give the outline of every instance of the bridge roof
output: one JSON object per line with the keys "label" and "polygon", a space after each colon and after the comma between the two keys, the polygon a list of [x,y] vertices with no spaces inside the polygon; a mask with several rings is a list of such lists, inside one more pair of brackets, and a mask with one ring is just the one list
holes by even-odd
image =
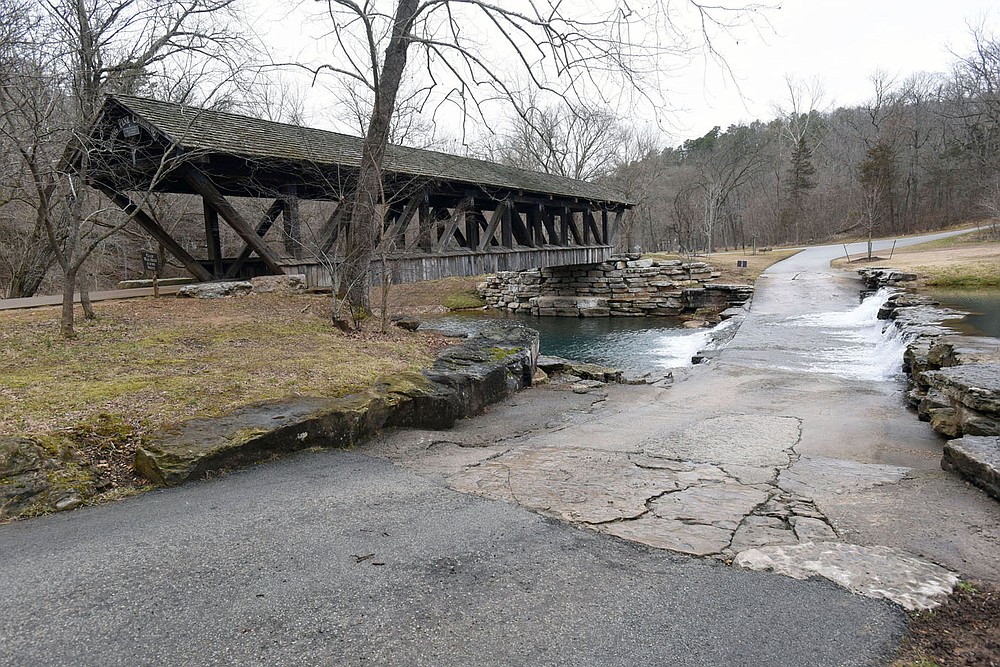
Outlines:
{"label": "bridge roof", "polygon": [[[108,104],[118,104],[168,141],[188,151],[227,155],[265,163],[294,163],[355,169],[361,165],[362,138],[329,131],[270,121],[237,114],[124,95],[108,97]],[[537,195],[579,199],[618,208],[633,205],[616,188],[603,184],[588,182],[435,151],[392,145],[387,147],[384,170],[387,174],[422,178],[454,184],[507,190]]]}

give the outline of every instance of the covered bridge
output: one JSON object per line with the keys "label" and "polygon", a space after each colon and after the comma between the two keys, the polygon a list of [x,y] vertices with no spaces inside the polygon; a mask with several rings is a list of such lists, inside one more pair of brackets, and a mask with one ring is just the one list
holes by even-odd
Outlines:
{"label": "covered bridge", "polygon": [[[142,98],[109,95],[89,139],[85,178],[124,210],[196,278],[208,280],[268,274],[305,273],[311,286],[329,284],[329,272],[347,225],[362,152],[362,139],[337,133]],[[533,267],[595,263],[608,259],[618,226],[630,203],[612,187],[437,152],[389,145],[384,166],[384,224],[380,244],[394,282],[407,282],[453,275],[472,275]],[[144,193],[197,194],[203,201],[206,257],[196,257],[158,221],[152,211],[140,205]],[[225,257],[220,239],[220,221],[230,226],[244,243],[242,251]],[[249,218],[238,198],[266,199],[270,203],[259,218]],[[322,211],[318,224],[304,225],[300,202]]]}

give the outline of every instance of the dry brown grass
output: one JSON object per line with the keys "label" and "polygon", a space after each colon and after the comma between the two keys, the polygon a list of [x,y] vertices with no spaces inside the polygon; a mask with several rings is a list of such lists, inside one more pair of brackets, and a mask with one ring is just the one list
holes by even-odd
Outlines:
{"label": "dry brown grass", "polygon": [[138,299],[96,304],[98,320],[79,323],[77,339],[65,342],[58,336],[58,313],[54,308],[0,312],[0,434],[70,430],[103,414],[126,421],[138,432],[197,415],[218,414],[253,401],[295,395],[338,396],[366,387],[378,376],[423,366],[431,360],[437,338],[395,329],[384,335],[370,328],[349,335],[330,325],[330,297],[259,295],[244,298],[212,300],[180,299]]}
{"label": "dry brown grass", "polygon": [[[751,254],[740,251],[724,252],[718,252],[691,258],[665,253],[655,253],[646,256],[655,259],[679,259],[683,261],[703,261],[712,265],[721,275],[716,281],[721,284],[740,284],[753,285],[761,273],[774,263],[796,254],[800,250],[786,249],[775,249],[775,250]],[[737,260],[746,260],[749,265],[745,268],[737,268]]]}
{"label": "dry brown grass", "polygon": [[[875,264],[887,266],[916,273],[920,278],[920,284],[939,287],[987,288],[1000,286],[1000,241],[991,238],[989,231],[957,236],[899,249],[892,253],[892,257],[879,259]],[[856,262],[848,263],[842,258],[832,262],[833,266],[853,269],[862,265]]]}

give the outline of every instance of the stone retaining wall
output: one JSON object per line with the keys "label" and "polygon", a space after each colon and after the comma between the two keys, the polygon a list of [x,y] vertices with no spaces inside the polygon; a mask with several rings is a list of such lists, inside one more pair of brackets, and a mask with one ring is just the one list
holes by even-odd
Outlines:
{"label": "stone retaining wall", "polygon": [[[943,326],[941,321],[957,316],[926,296],[901,292],[890,296],[879,311],[879,318],[889,320],[911,339],[904,354],[903,367],[909,382],[908,400],[921,420],[929,422],[934,431],[949,440],[943,449],[942,468],[958,473],[1000,501],[1000,338],[958,335]],[[868,287],[894,285],[917,277],[886,269],[864,269],[860,271]]]}
{"label": "stone retaining wall", "polygon": [[568,266],[512,272],[500,272],[490,277],[477,288],[489,307],[539,316],[597,317],[675,316],[702,310],[717,314],[733,306],[743,305],[753,294],[753,286],[716,284],[711,282],[720,275],[707,263],[644,259],[636,255],[625,255],[597,264]]}

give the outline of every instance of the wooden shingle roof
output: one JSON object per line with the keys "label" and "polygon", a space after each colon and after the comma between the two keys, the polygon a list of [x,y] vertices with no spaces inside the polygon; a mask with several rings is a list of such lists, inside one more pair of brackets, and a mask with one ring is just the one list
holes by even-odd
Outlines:
{"label": "wooden shingle roof", "polygon": [[[114,95],[109,98],[140,118],[173,143],[185,149],[230,155],[249,159],[284,161],[355,168],[360,166],[363,139],[339,133],[264,120],[236,114],[123,95]],[[387,147],[384,172],[467,185],[576,199],[615,206],[632,206],[614,187],[433,151],[391,145]]]}

